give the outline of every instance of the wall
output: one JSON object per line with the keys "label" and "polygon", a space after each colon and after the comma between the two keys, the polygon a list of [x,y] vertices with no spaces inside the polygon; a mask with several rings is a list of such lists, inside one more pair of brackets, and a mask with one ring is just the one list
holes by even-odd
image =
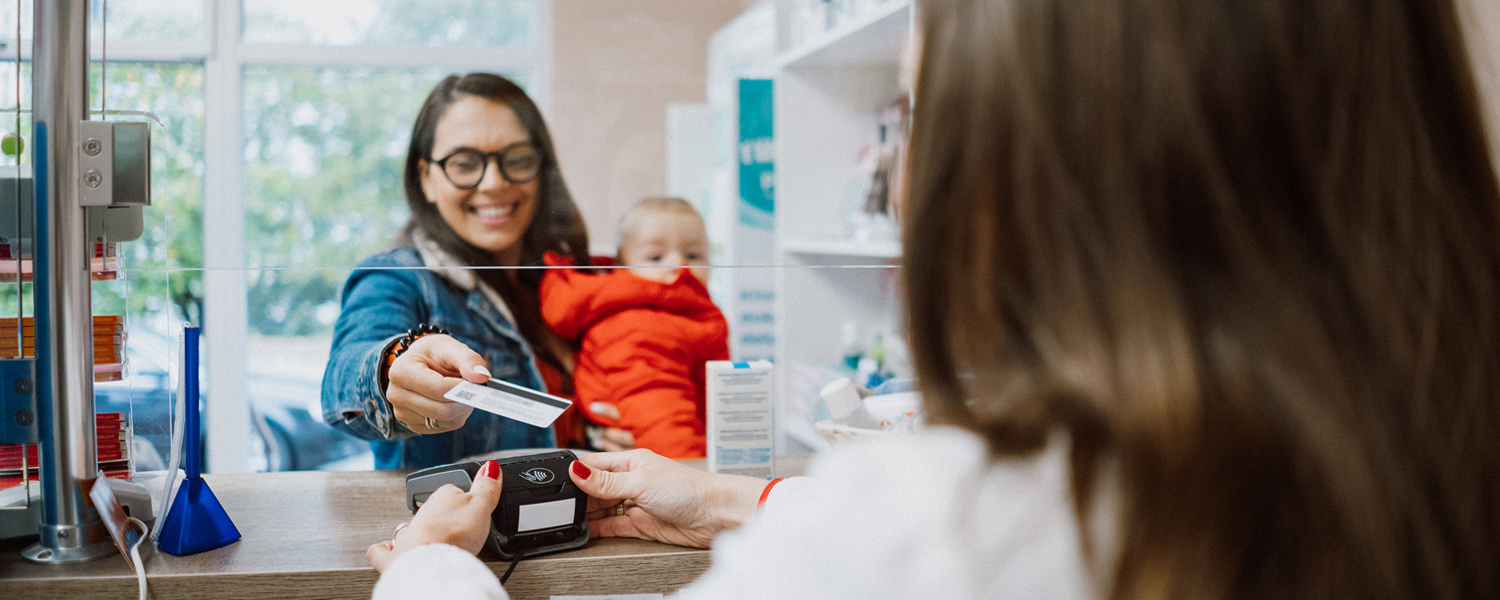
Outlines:
{"label": "wall", "polygon": [[613,254],[617,239],[616,223],[627,209],[642,197],[663,194],[666,188],[666,106],[674,102],[704,102],[705,96],[708,46],[711,35],[752,3],[744,0],[632,0],[624,2],[589,0],[554,0],[553,85],[552,109],[548,119],[567,181],[587,221],[595,253]]}

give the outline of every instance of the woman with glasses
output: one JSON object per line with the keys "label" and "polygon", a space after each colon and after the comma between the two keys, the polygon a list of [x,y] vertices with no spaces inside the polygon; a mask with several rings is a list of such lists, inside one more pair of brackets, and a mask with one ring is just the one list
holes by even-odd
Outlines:
{"label": "woman with glasses", "polygon": [[371,441],[377,468],[423,468],[494,450],[555,446],[555,433],[445,400],[442,396],[463,378],[480,384],[493,377],[538,390],[568,391],[572,351],[542,320],[537,293],[543,270],[515,268],[541,266],[544,252],[555,252],[587,265],[588,244],[584,223],[562,178],[548,130],[536,106],[520,87],[500,76],[478,73],[445,78],[428,96],[414,124],[404,174],[404,186],[412,216],[392,249],[363,261],[346,283],[322,390],[324,420],[337,428]]}

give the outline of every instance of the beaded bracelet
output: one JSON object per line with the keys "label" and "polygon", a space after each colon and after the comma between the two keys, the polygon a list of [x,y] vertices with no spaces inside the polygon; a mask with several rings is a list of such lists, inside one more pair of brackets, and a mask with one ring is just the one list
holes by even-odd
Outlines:
{"label": "beaded bracelet", "polygon": [[389,388],[389,369],[400,355],[407,351],[415,341],[425,336],[437,334],[448,335],[449,331],[439,327],[420,323],[417,328],[408,330],[405,335],[391,343],[383,353],[380,370],[380,387],[382,394]]}

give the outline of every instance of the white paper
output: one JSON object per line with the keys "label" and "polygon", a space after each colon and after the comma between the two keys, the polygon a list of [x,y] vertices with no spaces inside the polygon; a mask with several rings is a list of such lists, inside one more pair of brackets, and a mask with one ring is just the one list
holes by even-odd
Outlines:
{"label": "white paper", "polygon": [[576,498],[567,498],[562,500],[533,504],[524,504],[519,507],[517,532],[521,533],[571,524],[576,513],[577,503]]}

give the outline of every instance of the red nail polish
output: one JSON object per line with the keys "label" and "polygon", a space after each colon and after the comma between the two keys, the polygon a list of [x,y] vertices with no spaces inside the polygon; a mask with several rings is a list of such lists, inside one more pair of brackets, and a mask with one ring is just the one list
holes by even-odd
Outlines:
{"label": "red nail polish", "polygon": [[487,462],[486,462],[482,469],[482,476],[492,479],[498,479],[500,474],[500,469],[498,463],[492,460]]}
{"label": "red nail polish", "polygon": [[585,479],[589,478],[592,472],[591,469],[579,461],[574,461],[570,470],[580,478]]}

